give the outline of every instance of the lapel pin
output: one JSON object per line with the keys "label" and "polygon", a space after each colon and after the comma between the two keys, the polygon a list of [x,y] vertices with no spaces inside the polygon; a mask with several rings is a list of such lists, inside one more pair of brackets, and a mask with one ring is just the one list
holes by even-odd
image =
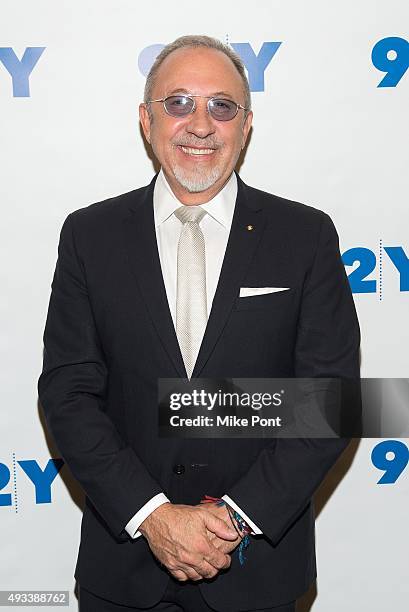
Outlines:
{"label": "lapel pin", "polygon": [[252,225],[247,225],[247,229],[248,231],[252,231],[254,228],[254,226]]}

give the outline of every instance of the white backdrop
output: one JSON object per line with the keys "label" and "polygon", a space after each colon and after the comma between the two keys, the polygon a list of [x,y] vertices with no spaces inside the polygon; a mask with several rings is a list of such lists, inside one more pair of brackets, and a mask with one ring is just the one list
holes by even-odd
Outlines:
{"label": "white backdrop", "polygon": [[[406,255],[399,266],[394,265],[385,247],[399,247],[408,254],[408,107],[409,73],[404,73],[409,61],[409,6],[405,0],[275,1],[208,3],[158,1],[149,5],[132,0],[20,0],[3,0],[0,7],[0,79],[1,327],[0,508],[1,528],[0,589],[70,590],[70,610],[77,610],[73,574],[79,540],[80,514],[77,491],[65,466],[50,485],[42,474],[50,457],[60,457],[46,439],[38,411],[36,386],[42,363],[42,338],[62,222],[70,211],[146,184],[154,174],[140,135],[137,111],[145,80],[140,68],[147,60],[147,46],[166,43],[186,33],[207,33],[234,44],[247,43],[246,51],[257,56],[264,43],[282,43],[262,71],[262,53],[249,68],[253,83],[254,128],[240,176],[250,185],[321,208],[330,214],[338,229],[342,254],[358,247],[365,249],[348,273],[374,258],[364,279],[377,281],[374,293],[360,293],[364,285],[356,284],[354,294],[362,331],[362,377],[407,377],[409,273]],[[327,612],[405,610],[409,603],[408,556],[408,468],[391,484],[377,484],[383,473],[371,461],[372,451],[382,440],[362,440],[338,463],[317,493],[317,594],[312,588],[299,605],[299,611]],[[394,86],[378,87],[387,72]],[[372,50],[379,41],[394,38],[379,45],[372,62]]]}

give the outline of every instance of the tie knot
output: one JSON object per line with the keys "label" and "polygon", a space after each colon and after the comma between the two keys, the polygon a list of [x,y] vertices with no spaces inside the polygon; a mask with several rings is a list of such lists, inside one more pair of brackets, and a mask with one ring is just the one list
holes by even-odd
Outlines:
{"label": "tie knot", "polygon": [[199,206],[193,206],[183,205],[174,211],[175,216],[184,224],[190,222],[194,222],[199,223],[207,212]]}

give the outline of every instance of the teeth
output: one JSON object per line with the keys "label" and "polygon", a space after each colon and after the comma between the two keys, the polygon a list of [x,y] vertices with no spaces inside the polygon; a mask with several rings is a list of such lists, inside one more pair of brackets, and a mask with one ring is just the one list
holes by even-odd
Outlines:
{"label": "teeth", "polygon": [[186,153],[192,155],[197,155],[210,154],[214,152],[214,149],[198,149],[181,146],[182,150]]}

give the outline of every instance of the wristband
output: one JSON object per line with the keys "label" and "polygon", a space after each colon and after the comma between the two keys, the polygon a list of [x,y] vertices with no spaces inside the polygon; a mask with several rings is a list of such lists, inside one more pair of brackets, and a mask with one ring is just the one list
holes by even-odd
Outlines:
{"label": "wristband", "polygon": [[205,495],[203,499],[199,502],[202,504],[209,503],[214,503],[218,506],[226,506],[229,515],[232,523],[238,535],[242,538],[238,550],[240,564],[243,566],[247,558],[244,555],[243,551],[248,548],[250,541],[249,534],[251,533],[251,529],[237,511],[232,508],[226,501],[221,498],[218,498]]}

